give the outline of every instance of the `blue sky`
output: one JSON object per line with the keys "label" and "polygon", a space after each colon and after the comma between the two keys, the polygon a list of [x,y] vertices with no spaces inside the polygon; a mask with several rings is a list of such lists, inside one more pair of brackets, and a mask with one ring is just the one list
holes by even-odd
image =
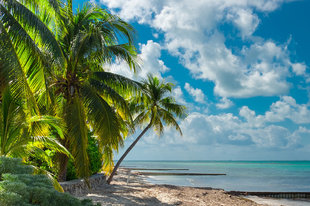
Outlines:
{"label": "blue sky", "polygon": [[[188,108],[188,117],[179,122],[183,131],[183,138],[169,128],[160,139],[152,132],[147,133],[144,138],[129,155],[127,159],[178,160],[310,160],[310,154],[310,77],[309,73],[310,57],[310,27],[308,19],[310,19],[310,1],[274,0],[169,0],[97,0],[96,2],[132,24],[137,29],[137,45],[143,65],[141,71],[135,76],[122,61],[106,67],[112,71],[139,80],[149,72],[176,84],[173,94],[179,103],[185,104]],[[126,140],[125,149],[131,143],[136,134]]]}

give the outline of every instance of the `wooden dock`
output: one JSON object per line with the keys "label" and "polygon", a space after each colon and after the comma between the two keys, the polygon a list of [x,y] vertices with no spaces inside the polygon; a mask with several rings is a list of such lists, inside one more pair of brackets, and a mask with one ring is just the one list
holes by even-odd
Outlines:
{"label": "wooden dock", "polygon": [[225,175],[227,174],[217,173],[179,173],[157,172],[134,172],[133,174],[141,175],[158,176],[214,176]]}
{"label": "wooden dock", "polygon": [[263,197],[277,198],[294,199],[310,199],[310,192],[253,192],[235,191],[231,191],[226,193],[233,195],[254,196]]}
{"label": "wooden dock", "polygon": [[168,169],[162,168],[151,168],[153,169],[145,168],[125,168],[123,169],[138,170],[142,170],[142,171],[144,170],[148,170],[153,171],[151,170],[162,171],[172,171],[170,170],[177,171],[188,171],[189,169],[172,168],[166,168]]}

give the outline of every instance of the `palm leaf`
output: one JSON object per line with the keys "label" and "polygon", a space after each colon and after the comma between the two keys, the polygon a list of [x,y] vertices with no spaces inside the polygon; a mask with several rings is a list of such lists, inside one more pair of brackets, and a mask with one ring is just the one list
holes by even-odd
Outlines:
{"label": "palm leaf", "polygon": [[54,35],[49,29],[33,12],[23,5],[17,1],[15,0],[4,0],[5,3],[9,11],[11,11],[20,24],[28,29],[33,29],[34,32],[38,33],[38,37],[42,42],[43,45],[47,48],[52,51],[52,54],[55,54],[55,58],[63,58],[63,54],[55,38],[54,39]]}
{"label": "palm leaf", "polygon": [[159,115],[168,126],[174,126],[176,130],[180,133],[181,136],[182,134],[182,133],[181,129],[179,125],[173,116],[170,112],[161,108],[161,109],[158,110],[159,114]]}
{"label": "palm leaf", "polygon": [[70,141],[70,150],[75,160],[74,163],[79,177],[88,177],[90,174],[89,168],[89,164],[87,152],[88,138],[88,130],[86,122],[85,109],[82,103],[82,99],[75,95],[70,102],[64,105],[64,118],[67,128],[67,135],[66,139]]}
{"label": "palm leaf", "polygon": [[175,113],[177,117],[184,118],[186,115],[186,107],[182,105],[177,104],[174,99],[175,98],[169,97],[165,97],[165,98],[160,100],[159,102],[162,107],[164,108],[169,112]]}
{"label": "palm leaf", "polygon": [[142,85],[138,82],[125,77],[121,75],[116,74],[109,72],[105,72],[101,71],[103,72],[94,72],[93,74],[94,78],[104,82],[106,84],[112,88],[119,93],[123,94],[125,92],[123,91],[129,92],[134,95],[135,94],[137,94],[141,88]]}
{"label": "palm leaf", "polygon": [[117,150],[118,146],[123,139],[121,135],[121,126],[116,113],[104,99],[99,96],[96,92],[90,85],[84,84],[81,90],[83,96],[83,100],[84,104],[87,109],[87,113],[89,118],[89,122],[94,130],[94,132],[98,137],[101,148],[105,145],[112,145]]}
{"label": "palm leaf", "polygon": [[120,113],[120,114],[124,120],[125,119],[132,121],[131,114],[127,103],[121,95],[120,95],[114,90],[110,87],[105,84],[104,83],[94,79],[90,79],[90,83],[93,88],[95,88],[99,95],[100,93],[101,97],[105,99],[105,101],[110,102]]}

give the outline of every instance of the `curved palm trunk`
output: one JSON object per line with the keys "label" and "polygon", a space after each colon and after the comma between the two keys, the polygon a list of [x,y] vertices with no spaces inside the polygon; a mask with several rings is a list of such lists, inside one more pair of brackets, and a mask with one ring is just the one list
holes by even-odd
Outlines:
{"label": "curved palm trunk", "polygon": [[117,170],[121,163],[127,155],[137,143],[141,138],[147,131],[147,130],[151,128],[151,123],[148,124],[148,125],[141,133],[136,139],[129,147],[121,157],[118,161],[109,177],[107,181],[107,184],[110,184],[111,180],[112,182],[113,177],[116,173]]}

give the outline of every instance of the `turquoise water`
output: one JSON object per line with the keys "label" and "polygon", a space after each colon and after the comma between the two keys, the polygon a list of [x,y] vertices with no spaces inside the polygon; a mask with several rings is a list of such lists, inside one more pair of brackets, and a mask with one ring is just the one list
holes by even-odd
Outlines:
{"label": "turquoise water", "polygon": [[254,191],[277,192],[310,192],[310,161],[124,161],[121,165],[125,167],[148,168],[169,168],[190,169],[187,171],[165,171],[168,172],[189,172],[212,173],[223,173],[228,174],[225,176],[150,176],[146,179],[151,183],[162,184],[170,184],[184,186],[186,186],[221,188],[227,191]]}

